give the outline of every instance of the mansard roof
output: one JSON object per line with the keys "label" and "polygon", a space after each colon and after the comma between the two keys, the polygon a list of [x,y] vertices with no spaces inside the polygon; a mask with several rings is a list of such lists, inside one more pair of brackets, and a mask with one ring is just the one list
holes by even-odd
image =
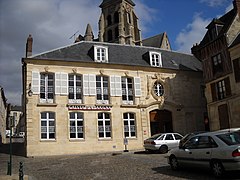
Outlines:
{"label": "mansard roof", "polygon": [[95,46],[102,46],[108,48],[108,64],[128,65],[132,66],[136,66],[151,67],[149,60],[146,60],[146,55],[150,52],[154,52],[161,53],[162,61],[162,68],[169,69],[181,70],[198,71],[202,70],[201,62],[191,54],[186,54],[172,51],[168,51],[160,48],[137,46],[123,45],[119,44],[87,41],[82,41],[72,45],[60,48],[33,56],[29,57],[29,60],[35,61],[34,60],[38,61],[42,59],[47,60],[54,61],[54,60],[70,62],[86,62],[99,63],[94,61],[94,59],[92,51]]}

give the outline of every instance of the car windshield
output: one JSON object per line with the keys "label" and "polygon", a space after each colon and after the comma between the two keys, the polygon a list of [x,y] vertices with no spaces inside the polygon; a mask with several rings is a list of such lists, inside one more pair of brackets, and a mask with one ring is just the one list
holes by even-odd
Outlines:
{"label": "car windshield", "polygon": [[152,139],[155,140],[160,136],[163,134],[156,134],[152,136],[148,139]]}
{"label": "car windshield", "polygon": [[228,145],[235,145],[240,144],[240,131],[235,131],[237,132],[231,132],[218,135],[216,136],[220,139]]}

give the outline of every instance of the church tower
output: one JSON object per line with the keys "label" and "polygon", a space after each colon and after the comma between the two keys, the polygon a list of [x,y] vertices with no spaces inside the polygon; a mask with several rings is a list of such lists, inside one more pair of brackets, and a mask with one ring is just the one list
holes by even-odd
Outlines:
{"label": "church tower", "polygon": [[131,0],[103,0],[103,1],[99,7],[103,10],[102,11],[99,22],[99,41],[102,42],[109,42],[123,44],[138,45],[142,45],[141,34],[141,33],[138,27],[138,19],[135,13],[134,9],[135,3]]}

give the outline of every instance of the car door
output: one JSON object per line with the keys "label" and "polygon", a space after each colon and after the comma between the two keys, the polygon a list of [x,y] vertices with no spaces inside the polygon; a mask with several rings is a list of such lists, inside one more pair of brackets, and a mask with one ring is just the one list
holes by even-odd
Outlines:
{"label": "car door", "polygon": [[211,137],[206,135],[204,136],[198,136],[198,142],[196,146],[196,148],[192,149],[192,152],[194,159],[196,165],[204,167],[209,167],[209,163],[211,158],[212,148],[213,148],[212,141]]}
{"label": "car door", "polygon": [[184,155],[187,157],[184,162],[187,163],[192,166],[203,167],[208,167],[211,156],[212,150],[212,146],[211,137],[207,136],[196,136],[187,141],[186,143],[183,147],[187,155]]}
{"label": "car door", "polygon": [[179,151],[178,149],[176,156],[180,164],[190,165],[195,164],[194,158],[194,154],[193,151],[196,147],[198,139],[199,138],[192,137],[194,138],[189,139],[183,146],[179,147]]}
{"label": "car door", "polygon": [[172,134],[166,134],[164,141],[164,142],[168,147],[168,149],[173,149],[171,148],[177,147],[177,144]]}

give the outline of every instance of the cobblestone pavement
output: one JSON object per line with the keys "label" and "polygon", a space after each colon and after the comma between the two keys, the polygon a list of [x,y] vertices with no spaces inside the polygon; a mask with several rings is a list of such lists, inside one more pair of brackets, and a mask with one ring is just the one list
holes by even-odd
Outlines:
{"label": "cobblestone pavement", "polygon": [[[22,156],[18,156],[14,155],[12,158],[13,164],[12,174],[18,175],[19,161],[23,162],[24,166],[24,174],[29,176],[28,179],[37,180],[103,180],[120,180],[131,180],[166,179],[172,180],[185,179],[203,179],[205,180],[213,178],[209,171],[205,170],[191,169],[183,169],[179,171],[172,171],[167,163],[166,155],[162,154],[150,154],[142,151],[136,152],[127,152],[111,153],[99,154],[77,155],[60,156],[42,157],[26,158]],[[0,180],[7,172],[7,163],[9,160],[9,154],[0,153]],[[226,179],[238,179],[240,176],[239,174],[228,174]]]}

